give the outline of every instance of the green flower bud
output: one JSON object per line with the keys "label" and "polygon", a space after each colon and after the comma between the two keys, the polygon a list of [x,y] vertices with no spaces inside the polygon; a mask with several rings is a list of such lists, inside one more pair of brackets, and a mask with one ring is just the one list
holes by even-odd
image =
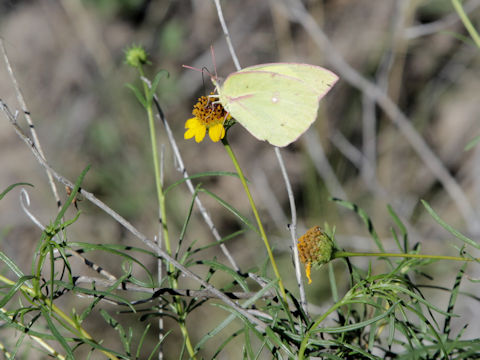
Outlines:
{"label": "green flower bud", "polygon": [[137,68],[144,64],[147,64],[148,62],[147,58],[147,54],[143,47],[136,45],[132,45],[131,47],[126,49],[125,52],[125,63],[133,67]]}

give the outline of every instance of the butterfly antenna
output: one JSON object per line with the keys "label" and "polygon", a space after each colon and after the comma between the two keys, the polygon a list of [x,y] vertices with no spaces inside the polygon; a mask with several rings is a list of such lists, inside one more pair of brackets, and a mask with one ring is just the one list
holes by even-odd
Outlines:
{"label": "butterfly antenna", "polygon": [[215,75],[215,79],[217,79],[218,78],[217,71],[215,55],[214,49],[212,44],[210,48],[211,52],[212,62],[214,67]]}
{"label": "butterfly antenna", "polygon": [[196,71],[203,72],[203,68],[201,69],[187,65],[182,65],[182,67],[192,70]]}
{"label": "butterfly antenna", "polygon": [[206,87],[204,75],[205,72],[209,74],[211,77],[211,75],[207,67],[202,67],[202,82],[205,96],[206,94]]}

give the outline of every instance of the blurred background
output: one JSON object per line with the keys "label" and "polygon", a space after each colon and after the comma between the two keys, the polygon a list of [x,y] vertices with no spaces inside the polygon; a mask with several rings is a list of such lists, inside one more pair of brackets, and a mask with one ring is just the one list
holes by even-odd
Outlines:
{"label": "blurred background", "polygon": [[[407,227],[411,246],[420,243],[422,253],[457,255],[462,243],[445,231],[427,214],[419,199],[424,199],[451,225],[476,240],[480,232],[478,219],[480,188],[480,146],[465,151],[466,145],[480,133],[480,112],[479,49],[471,42],[450,1],[307,0],[299,9],[297,1],[222,1],[225,20],[242,67],[268,62],[300,62],[324,66],[339,74],[340,80],[321,103],[318,119],[304,136],[282,151],[294,191],[298,218],[298,236],[307,228],[327,222],[337,228],[337,243],[346,250],[377,251],[358,215],[328,200],[334,196],[353,202],[367,211],[387,250],[397,251],[390,228],[395,225],[386,208],[390,204]],[[157,93],[190,174],[206,171],[235,171],[221,144],[183,139],[184,126],[198,97],[213,90],[209,79],[194,71],[182,68],[182,64],[214,70],[209,46],[214,46],[217,74],[224,77],[235,70],[213,1],[119,0],[0,1],[0,31],[48,161],[55,170],[74,181],[87,164],[92,165],[83,186],[152,238],[157,233],[157,208],[146,114],[125,83],[140,84],[136,72],[124,64],[124,48],[137,43],[146,47],[152,64],[145,69],[150,78],[163,69],[169,74],[161,79]],[[288,224],[292,222],[287,195],[272,146],[256,140],[238,125],[229,132],[229,139],[251,184],[254,196],[288,284],[294,288]],[[4,117],[0,122],[0,191],[15,182],[32,182],[30,210],[46,225],[55,217],[56,205],[44,171]],[[0,202],[0,247],[27,272],[40,232],[20,209],[17,188]],[[84,200],[79,205],[84,214],[71,229],[71,240],[143,246],[106,215]],[[250,231],[227,244],[244,271],[263,264],[266,255],[260,239]],[[204,186],[251,217],[250,207],[238,180],[228,177],[201,178]],[[169,194],[169,225],[174,238],[178,236],[192,198],[185,188],[178,188]],[[427,266],[424,271],[435,280],[419,276],[416,282],[451,287],[461,263],[443,262]],[[243,227],[237,218],[206,196],[204,200],[222,237]],[[470,323],[466,336],[477,334],[480,326],[473,321],[476,303],[460,298],[454,311],[463,316],[453,321],[458,328]],[[157,129],[160,142],[165,145],[165,184],[170,184],[181,178],[160,123]],[[314,284],[308,287],[309,300],[320,306],[329,292],[324,270],[313,272]],[[0,97],[13,111],[20,109],[3,61],[0,66]],[[196,212],[187,231],[187,240],[207,244],[214,239]],[[395,119],[373,100],[379,93],[388,96],[406,117]],[[464,2],[473,23],[480,24],[480,1]],[[467,267],[467,276],[473,280],[480,275],[477,264]],[[448,301],[439,290],[430,290],[444,308]],[[466,279],[463,289],[479,296],[478,290]],[[354,259],[354,263],[367,269],[368,259]],[[376,87],[360,86],[359,75]],[[382,263],[373,261],[374,270],[383,271]],[[339,278],[339,286],[347,286],[346,276]],[[210,255],[222,258],[222,254],[213,250]],[[154,258],[145,260],[154,269]],[[325,34],[332,47],[325,46]],[[18,122],[26,129],[23,117]]]}

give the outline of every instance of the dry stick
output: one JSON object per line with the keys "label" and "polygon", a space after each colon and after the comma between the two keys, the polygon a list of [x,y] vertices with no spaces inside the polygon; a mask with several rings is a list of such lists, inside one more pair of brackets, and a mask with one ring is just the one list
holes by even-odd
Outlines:
{"label": "dry stick", "polygon": [[[144,299],[131,302],[130,305],[135,305],[148,302],[165,295],[189,297],[208,299],[218,299],[218,297],[208,290],[175,289],[169,288],[147,288],[128,283],[124,284],[120,284],[117,286],[117,290],[126,291],[134,291],[140,293],[154,294],[151,297]],[[116,281],[87,276],[81,276],[75,279],[74,284],[76,285],[82,283],[93,284],[109,287],[115,284]],[[223,294],[234,300],[243,299],[247,300],[257,295],[253,292],[226,292]],[[261,299],[271,299],[276,295],[268,292],[259,298]],[[125,305],[125,303],[117,302],[110,299],[106,299],[110,302],[120,305]],[[90,297],[90,295],[81,294],[86,297]]]}
{"label": "dry stick", "polygon": [[[255,4],[254,12],[251,7],[244,7],[245,11],[235,15],[235,17],[229,24],[229,29],[235,36],[236,43],[248,42],[251,35],[248,30],[256,27],[259,23],[263,22],[266,16],[268,16],[267,8],[269,4],[267,1],[260,1]],[[178,85],[182,90],[182,94],[186,97],[194,96],[198,92],[198,88],[205,85],[201,77],[193,76],[188,72],[184,72],[180,77],[178,81]],[[223,34],[213,42],[213,47],[217,53],[215,59],[218,67],[230,60]],[[188,64],[197,68],[201,68],[212,62],[212,58],[211,49],[209,48],[195,58],[193,64]]]}
{"label": "dry stick", "polygon": [[308,131],[305,135],[304,139],[306,143],[306,149],[316,168],[317,172],[323,180],[326,187],[330,195],[347,200],[348,199],[347,195],[342,186],[330,164],[323,148],[318,134],[312,131]]}
{"label": "dry stick", "polygon": [[[0,308],[0,312],[4,313],[4,316],[9,317],[12,323],[15,323],[24,329],[18,331],[23,331],[24,333],[28,333],[29,337],[39,344],[39,346],[53,358],[61,360],[67,360],[64,356],[60,354],[43,339],[29,333],[29,328],[22,324],[18,322],[17,316],[14,316],[11,312],[7,312],[4,308]],[[14,356],[10,356],[10,355],[6,350],[4,346],[0,342],[0,350],[4,355],[6,359],[14,359]]]}
{"label": "dry stick", "polygon": [[[32,120],[30,116],[30,111],[29,111],[25,101],[10,63],[6,50],[4,46],[3,40],[0,36],[0,46],[6,66],[7,70],[15,90],[16,96],[19,103],[24,114],[34,143],[40,155],[44,159],[46,159],[44,154],[40,143]],[[46,169],[47,177],[57,205],[57,210],[60,211],[61,207],[61,201],[52,175],[48,169]]]}
{"label": "dry stick", "polygon": [[361,168],[361,175],[365,183],[368,184],[373,182],[377,182],[376,175],[376,168],[377,164],[376,157],[376,150],[377,146],[376,141],[376,130],[377,118],[375,112],[375,102],[367,94],[363,93],[362,98],[362,150],[363,152]]}
{"label": "dry stick", "polygon": [[222,8],[221,7],[220,0],[214,0],[215,5],[217,10],[217,14],[225,37],[230,53],[234,62],[235,67],[237,71],[241,70],[241,66],[240,64],[233,45],[231,39],[223,14]]}
{"label": "dry stick", "polygon": [[384,197],[388,197],[388,193],[379,182],[375,175],[374,170],[369,161],[365,159],[365,155],[347,140],[343,134],[339,131],[334,131],[330,138],[331,143],[338,149],[343,156],[347,159],[356,167],[369,174],[368,176],[369,182],[364,177],[364,182],[367,187],[372,193],[376,193]]}
{"label": "dry stick", "polygon": [[292,21],[297,22],[303,26],[318,46],[322,48],[325,55],[329,61],[337,70],[340,74],[342,78],[358,89],[369,94],[379,105],[388,116],[393,123],[397,126],[425,164],[441,183],[456,205],[466,222],[470,232],[474,234],[479,234],[480,226],[477,213],[459,185],[443,164],[418,133],[409,120],[401,111],[398,107],[380,88],[364,77],[348,64],[338,52],[310,14],[305,9],[300,1],[297,0],[287,1],[292,5],[289,8]]}
{"label": "dry stick", "polygon": [[[155,251],[157,255],[172,264],[183,273],[187,276],[193,279],[199,283],[209,291],[246,318],[251,322],[256,324],[262,332],[267,327],[263,322],[256,318],[213,286],[205,281],[197,275],[192,272],[156,245],[153,241],[149,239],[137,229],[129,222],[97,198],[92,193],[80,188],[80,193],[88,200],[108,214],[126,229],[146,245]],[[0,102],[1,109],[14,128],[18,136],[28,145],[38,162],[54,176],[58,181],[67,186],[74,187],[74,184],[66,178],[56,172],[44,159],[41,155],[33,142],[17,124],[15,118],[3,102]]]}
{"label": "dry stick", "polygon": [[[296,243],[296,225],[297,221],[295,204],[291,187],[282,156],[279,148],[275,146],[275,152],[281,169],[286,186],[290,202],[292,217],[292,223],[290,226],[291,235],[293,240],[294,256],[295,271],[301,298],[302,306],[306,311],[306,298],[301,275],[300,265]],[[228,28],[224,19],[222,8],[219,0],[214,0],[219,20],[233,60],[237,71],[241,70],[241,67],[229,34]]]}
{"label": "dry stick", "polygon": [[[117,278],[102,267],[89,260],[74,249],[69,248],[67,251],[71,252],[74,256],[78,258],[88,267],[92,269],[102,275],[109,280],[114,282],[117,281]],[[43,231],[47,228],[32,214],[28,208],[30,205],[30,198],[28,193],[26,189],[22,188],[20,195],[20,204],[22,209],[27,216],[35,225]],[[59,241],[61,241],[59,234],[54,237]],[[57,249],[54,250],[57,252]]]}
{"label": "dry stick", "polygon": [[[22,108],[34,143],[39,153],[43,159],[46,159],[44,154],[32,120],[22,93],[20,89],[15,75],[12,68],[2,39],[0,37],[0,46],[7,69],[16,93],[17,100]],[[115,279],[115,277],[111,274],[86,258],[74,250],[72,250],[73,255],[81,259],[83,263],[92,268],[109,279]],[[53,177],[48,169],[46,169],[47,177],[59,210],[61,209],[61,201]],[[25,207],[24,210],[28,216],[28,212]]]}
{"label": "dry stick", "polygon": [[[376,131],[377,117],[375,111],[375,101],[365,91],[362,95],[362,137],[363,151],[361,171],[361,175],[367,185],[373,182],[379,182],[376,178]],[[408,2],[396,0],[393,4],[393,10],[390,18],[393,19],[390,31],[388,35],[389,41],[387,47],[379,64],[376,74],[376,82],[379,87],[385,91],[388,91],[389,79],[396,57],[400,35],[405,19],[405,7],[409,6]]]}
{"label": "dry stick", "polygon": [[256,192],[260,198],[260,201],[267,212],[275,224],[276,228],[283,228],[289,221],[286,215],[278,198],[274,192],[272,188],[272,184],[269,180],[265,171],[264,164],[259,165],[255,162],[255,168],[252,175],[252,182],[258,190]]}
{"label": "dry stick", "polygon": [[403,220],[410,233],[414,236],[418,236],[418,233],[414,226],[408,221],[408,218],[411,214],[412,206],[406,207],[405,204],[405,199],[402,199],[400,203],[397,199],[392,198],[375,176],[374,170],[369,161],[364,159],[365,155],[347,140],[341,132],[335,130],[330,139],[332,143],[354,166],[368,174],[368,178],[362,178],[369,191],[382,197],[386,198],[389,203],[396,207],[398,207],[403,211],[399,213],[407,219],[403,219]]}
{"label": "dry stick", "polygon": [[301,268],[299,259],[299,255],[297,245],[297,237],[296,233],[297,221],[296,207],[294,195],[285,165],[280,151],[278,147],[275,147],[275,152],[285,184],[290,204],[291,214],[291,223],[289,227],[291,235],[294,265],[295,269],[295,273],[300,295],[301,305],[305,314],[308,314],[307,309],[307,303],[305,291],[301,273]]}
{"label": "dry stick", "polygon": [[[164,347],[163,341],[166,337],[165,332],[165,320],[163,314],[163,310],[161,306],[159,307],[158,332],[159,330],[158,338],[161,343],[159,350],[158,359],[160,360],[164,359]],[[164,163],[165,147],[162,143],[160,151],[160,183],[163,188],[164,182]],[[159,224],[158,235],[158,239],[154,239],[160,248],[162,245],[164,232],[162,231],[163,225],[161,220]],[[162,263],[161,259],[157,259],[157,277],[160,281],[163,277],[163,270]],[[158,212],[159,219],[163,220],[162,215],[161,209],[159,203],[159,214]],[[151,88],[150,81],[148,86]]]}
{"label": "dry stick", "polygon": [[[154,95],[154,100],[157,110],[156,116],[162,123],[164,127],[176,160],[178,165],[178,169],[186,180],[187,187],[192,194],[195,194],[195,188],[191,180],[184,164],[183,160],[176,142],[170,127],[164,114],[161,108],[156,95]],[[198,196],[195,197],[195,202],[198,207],[201,214],[207,224],[215,239],[218,243],[222,239],[211,217]],[[223,242],[220,247],[223,252],[235,270],[235,271],[239,272],[240,270],[234,259]]]}
{"label": "dry stick", "polygon": [[[219,0],[214,0],[217,11],[218,16],[225,38],[227,42],[230,53],[235,65],[237,71],[241,70],[241,67],[233,45],[231,39],[228,28],[227,29],[226,23],[224,19],[223,12]],[[280,167],[285,167],[279,149],[275,147],[275,151],[277,155],[277,159],[279,160]],[[290,184],[286,183],[287,189]],[[285,180],[286,178],[288,182],[288,177],[284,177]],[[296,224],[296,218],[295,221],[291,222]],[[292,209],[292,213],[296,210]],[[301,282],[298,278],[296,279]],[[295,261],[298,262],[298,259]],[[296,256],[298,257],[298,253]]]}

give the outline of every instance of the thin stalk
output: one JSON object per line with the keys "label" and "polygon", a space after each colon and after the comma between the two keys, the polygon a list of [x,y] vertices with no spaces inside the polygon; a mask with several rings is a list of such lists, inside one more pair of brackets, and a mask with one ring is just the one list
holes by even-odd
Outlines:
{"label": "thin stalk", "polygon": [[[160,163],[158,155],[157,139],[156,134],[153,110],[152,106],[153,102],[153,97],[148,96],[149,92],[154,90],[148,88],[147,82],[142,81],[145,97],[146,99],[150,99],[147,103],[146,109],[149,125],[150,138],[151,142],[155,182],[156,186],[157,198],[159,206],[160,221],[166,250],[168,255],[172,255],[171,245],[168,230],[166,216],[166,203],[160,170]],[[186,346],[191,359],[195,359],[195,352],[191,342],[188,330],[186,327],[185,321],[181,320],[179,324],[181,332],[185,340]],[[175,273],[175,268],[172,263],[168,263],[170,278],[170,282],[173,289],[178,289],[178,282],[174,275]],[[175,296],[175,310],[181,319],[183,317],[184,311],[180,298],[181,297]],[[138,68],[141,78],[146,78],[143,69],[140,65]]]}
{"label": "thin stalk", "polygon": [[227,152],[231,159],[240,178],[242,184],[244,188],[259,228],[260,234],[265,246],[272,265],[272,267],[277,278],[282,296],[285,302],[287,302],[287,298],[284,286],[277,266],[266,234],[262,223],[255,204],[252,196],[249,189],[246,179],[235,155],[225,136],[222,140],[222,142]]}
{"label": "thin stalk", "polygon": [[373,253],[353,252],[337,251],[333,253],[332,260],[338,258],[353,257],[357,257],[361,256],[366,257],[372,256],[379,257],[393,257],[410,258],[431,259],[440,260],[463,261],[480,261],[480,258],[468,258],[452,256],[434,255],[415,254],[397,253]]}
{"label": "thin stalk", "polygon": [[[31,288],[26,285],[22,285],[19,289],[25,293],[25,295],[28,294],[33,298],[27,300],[33,304],[34,303],[32,299],[43,301],[47,307],[67,323],[71,328],[76,330],[76,336],[83,337],[93,342],[97,343],[93,338],[81,325],[66,314],[46,297],[40,292],[38,292]],[[0,281],[8,285],[13,286],[15,285],[15,282],[0,274]],[[118,358],[113,354],[107,351],[99,349],[101,352],[105,354],[108,358],[113,360]]]}
{"label": "thin stalk", "polygon": [[472,23],[465,12],[462,6],[460,1],[456,0],[452,0],[452,2],[453,6],[470,35],[478,48],[480,49],[480,36],[474,27]]}
{"label": "thin stalk", "polygon": [[[434,255],[415,254],[395,253],[377,253],[357,252],[335,251],[332,256],[332,260],[338,258],[367,256],[384,257],[391,257],[412,258],[441,260],[460,261],[480,261],[480,258],[468,258],[452,256]],[[305,355],[305,351],[308,345],[308,341],[312,331],[318,327],[327,317],[330,314],[335,311],[346,303],[348,299],[346,298],[336,303],[316,320],[310,327],[305,334],[300,345],[297,360],[303,360]]]}
{"label": "thin stalk", "polygon": [[332,306],[332,307],[319,317],[310,327],[305,334],[305,335],[300,345],[299,352],[298,350],[297,360],[303,360],[304,358],[304,354],[308,344],[308,341],[310,337],[311,331],[318,327],[322,321],[324,321],[327,317],[329,315],[335,311],[339,308],[344,305],[344,301],[340,301],[336,303]]}
{"label": "thin stalk", "polygon": [[[160,164],[158,154],[154,116],[152,106],[152,101],[149,101],[146,108],[149,126],[150,137],[152,150],[152,154],[155,182],[157,195],[157,199],[159,206],[160,218],[165,246],[167,253],[171,256],[171,247],[166,219],[165,198],[163,191],[160,170]],[[147,97],[150,90],[146,82],[142,81],[145,97]],[[146,78],[142,67],[138,68],[141,78]]]}

